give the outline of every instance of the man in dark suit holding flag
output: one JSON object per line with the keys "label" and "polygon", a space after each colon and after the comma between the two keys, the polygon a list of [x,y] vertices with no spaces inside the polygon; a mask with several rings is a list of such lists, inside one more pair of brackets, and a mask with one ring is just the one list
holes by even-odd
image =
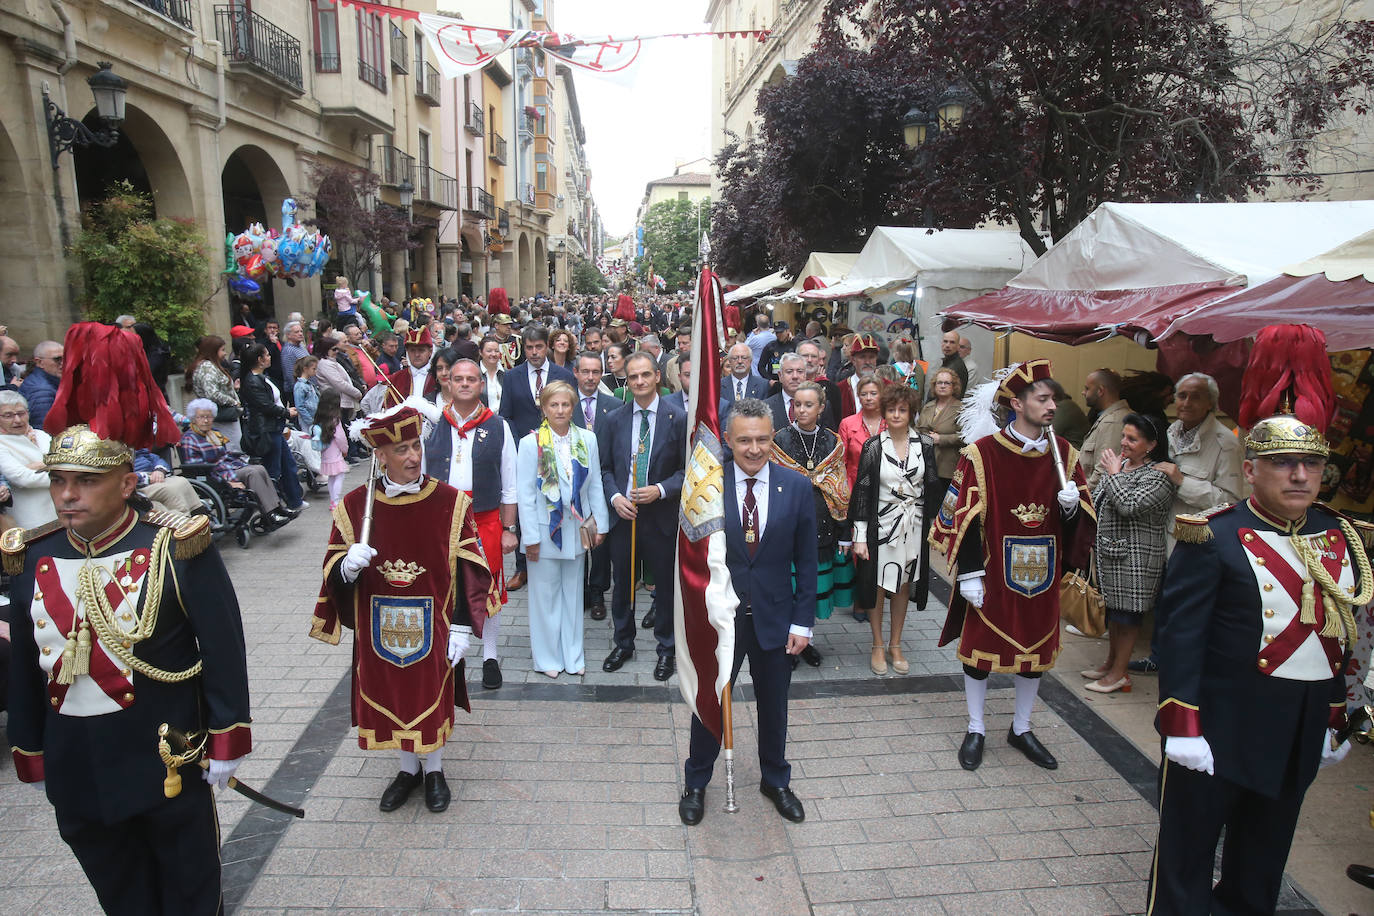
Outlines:
{"label": "man in dark suit holding flag", "polygon": [[[760,789],[784,818],[797,823],[805,819],[804,807],[789,788],[791,769],[786,760],[787,697],[792,671],[790,656],[798,655],[810,642],[815,609],[817,570],[815,505],[810,483],[804,477],[769,461],[773,435],[772,414],[767,403],[748,397],[734,402],[725,436],[734,458],[723,464],[724,528],[727,566],[738,603],[734,618],[734,654],[731,684],[748,656],[757,701]],[[715,735],[694,715],[691,727],[690,750],[685,766],[685,791],[679,802],[679,817],[690,827],[703,818],[705,790],[721,746]]]}

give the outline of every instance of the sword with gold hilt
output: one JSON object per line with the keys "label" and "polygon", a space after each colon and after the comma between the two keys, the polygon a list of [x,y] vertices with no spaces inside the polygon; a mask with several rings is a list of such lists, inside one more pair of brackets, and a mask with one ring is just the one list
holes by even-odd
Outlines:
{"label": "sword with gold hilt", "polygon": [[[164,781],[164,794],[168,799],[178,797],[182,788],[182,777],[178,771],[181,766],[198,766],[204,770],[209,770],[209,761],[203,757],[209,733],[185,733],[163,722],[158,729],[158,753],[167,770],[167,775]],[[226,782],[229,787],[250,800],[276,810],[301,818],[305,817],[304,810],[269,797],[230,776]]]}

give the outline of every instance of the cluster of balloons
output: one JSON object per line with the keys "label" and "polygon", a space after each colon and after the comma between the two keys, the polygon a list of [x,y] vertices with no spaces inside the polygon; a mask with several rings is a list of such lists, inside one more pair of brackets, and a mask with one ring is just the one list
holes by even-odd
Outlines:
{"label": "cluster of balloons", "polygon": [[331,256],[332,242],[328,236],[300,224],[296,219],[297,205],[293,198],[287,198],[282,205],[282,231],[265,229],[262,223],[254,222],[242,233],[226,235],[226,264],[223,272],[229,276],[228,284],[235,293],[250,298],[260,294],[262,282],[274,277],[284,279],[291,286],[296,279],[314,276],[321,271]]}

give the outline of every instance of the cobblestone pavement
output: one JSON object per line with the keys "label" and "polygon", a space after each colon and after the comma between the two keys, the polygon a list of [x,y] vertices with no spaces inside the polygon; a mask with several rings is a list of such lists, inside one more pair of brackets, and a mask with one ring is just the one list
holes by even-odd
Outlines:
{"label": "cobblestone pavement", "polygon": [[[253,697],[255,749],[238,774],[245,782],[307,808],[303,822],[251,805],[232,792],[220,796],[227,905],[244,914],[339,910],[598,913],[620,911],[716,914],[1020,913],[1095,914],[1142,912],[1156,821],[1151,803],[1155,765],[1053,676],[1045,679],[1035,732],[1062,762],[1057,772],[1038,769],[1004,744],[1013,704],[1009,680],[995,678],[989,696],[989,748],[982,768],[968,774],[954,760],[967,720],[953,653],[935,647],[944,608],[937,602],[910,617],[904,641],[910,676],[877,678],[868,671],[870,631],[843,611],[816,627],[824,665],[797,669],[792,692],[788,749],[794,789],[807,807],[805,824],[787,824],[759,793],[752,694],[735,704],[738,814],[725,814],[723,763],[708,791],[706,821],[689,830],[676,817],[689,718],[675,685],[652,680],[652,635],[642,631],[637,656],[615,675],[599,671],[610,644],[610,624],[587,621],[587,676],[553,681],[530,669],[524,590],[513,593],[502,634],[504,688],[486,692],[470,669],[474,713],[460,718],[444,757],[454,803],[443,815],[426,812],[418,796],[393,815],[380,814],[376,800],[396,769],[394,755],[360,751],[348,720],[348,643],[332,648],[306,637],[328,525],[327,510],[317,501],[296,523],[243,549],[222,546],[243,609]],[[56,832],[47,800],[0,767],[0,895],[5,913],[88,913],[99,909],[82,873]],[[1290,888],[1281,907],[1287,913],[1320,912]]]}

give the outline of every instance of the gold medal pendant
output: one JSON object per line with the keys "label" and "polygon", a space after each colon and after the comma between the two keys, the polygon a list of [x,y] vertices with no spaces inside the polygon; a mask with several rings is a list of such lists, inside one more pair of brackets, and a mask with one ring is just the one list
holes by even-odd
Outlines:
{"label": "gold medal pendant", "polygon": [[745,537],[746,543],[754,543],[756,539],[755,531],[751,530],[745,531]]}
{"label": "gold medal pendant", "polygon": [[808,472],[815,469],[814,461],[808,459],[807,466]]}

